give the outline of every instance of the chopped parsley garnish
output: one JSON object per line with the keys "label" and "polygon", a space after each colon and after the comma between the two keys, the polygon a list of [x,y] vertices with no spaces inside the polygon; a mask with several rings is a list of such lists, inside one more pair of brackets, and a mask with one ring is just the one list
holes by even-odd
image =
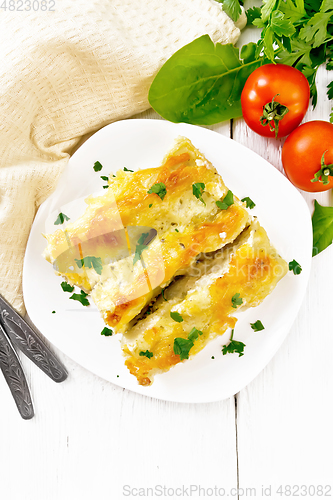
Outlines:
{"label": "chopped parsley garnish", "polygon": [[[109,181],[109,177],[107,176],[100,176],[102,180],[103,180],[107,182]],[[109,187],[108,183],[107,185],[103,185],[103,189],[107,189]]]}
{"label": "chopped parsley garnish", "polygon": [[122,169],[126,172],[135,172],[132,170],[128,169],[125,167]]}
{"label": "chopped parsley garnish", "polygon": [[179,232],[179,231],[176,227],[175,230],[178,234]]}
{"label": "chopped parsley garnish", "polygon": [[144,314],[145,314],[145,318],[146,317],[152,313],[153,305],[152,305],[148,306],[148,307],[146,311]]}
{"label": "chopped parsley garnish", "polygon": [[64,221],[67,221],[71,219],[67,216],[67,215],[63,213],[59,213],[59,214],[55,222],[54,221],[54,225],[59,225],[64,223]]}
{"label": "chopped parsley garnish", "polygon": [[258,320],[254,323],[250,323],[252,329],[256,332],[260,331],[265,329],[265,328],[260,320]]}
{"label": "chopped parsley garnish", "polygon": [[101,171],[103,167],[101,163],[98,161],[97,160],[94,164],[93,168],[95,172]]}
{"label": "chopped parsley garnish", "polygon": [[161,182],[162,183],[157,183],[152,186],[147,192],[149,194],[156,194],[163,200],[167,192],[165,184]]}
{"label": "chopped parsley garnish", "polygon": [[74,291],[74,286],[71,285],[65,281],[64,280],[61,284],[62,290],[65,292],[70,292],[70,293]]}
{"label": "chopped parsley garnish", "polygon": [[211,359],[215,359],[215,357],[213,356],[211,356]]}
{"label": "chopped parsley garnish", "polygon": [[192,348],[194,344],[191,340],[179,337],[178,337],[174,339],[174,354],[179,355],[181,360],[188,359],[189,357],[189,352],[191,348]]}
{"label": "chopped parsley garnish", "polygon": [[235,308],[240,305],[243,304],[243,300],[240,296],[240,293],[236,293],[232,298],[231,300],[232,304],[232,307]]}
{"label": "chopped parsley garnish", "polygon": [[198,199],[205,205],[206,205],[202,197],[202,193],[203,193],[205,188],[205,184],[203,183],[194,183],[192,186],[193,195]]}
{"label": "chopped parsley garnish", "polygon": [[148,350],[144,351],[140,351],[139,355],[142,356],[144,356],[148,358],[149,360],[152,356],[153,358],[153,353]]}
{"label": "chopped parsley garnish", "polygon": [[191,349],[194,345],[194,341],[198,339],[199,335],[200,335],[204,334],[202,333],[204,332],[197,330],[194,326],[189,334],[187,339],[180,337],[175,338],[174,341],[174,353],[178,355],[179,355],[181,360],[188,359],[189,357],[189,353]]}
{"label": "chopped parsley garnish", "polygon": [[228,353],[238,353],[240,357],[244,355],[244,350],[245,344],[241,342],[233,340],[234,330],[233,328],[230,339],[230,340],[228,344],[223,346],[222,351],[223,355],[227,354]]}
{"label": "chopped parsley garnish", "polygon": [[241,200],[241,201],[246,203],[246,208],[253,209],[256,205],[251,198],[247,197],[246,197]]}
{"label": "chopped parsley garnish", "polygon": [[52,311],[52,314],[56,313],[56,311]]}
{"label": "chopped parsley garnish", "polygon": [[199,336],[203,334],[203,332],[198,330],[197,330],[194,326],[188,336],[188,339],[192,341],[197,340]]}
{"label": "chopped parsley garnish", "polygon": [[81,293],[79,294],[74,293],[71,297],[68,297],[73,300],[78,301],[84,306],[89,306],[90,304],[87,298],[86,298],[88,294],[82,290],[81,289]]}
{"label": "chopped parsley garnish", "polygon": [[230,206],[234,204],[234,200],[232,191],[230,190],[229,189],[226,195],[223,200],[223,201],[218,200],[216,203],[217,207],[222,210],[225,210]]}
{"label": "chopped parsley garnish", "polygon": [[144,242],[147,237],[150,234],[148,233],[142,233],[140,237],[136,246],[135,253],[133,261],[133,266],[139,259],[140,261],[142,253],[147,247],[148,249],[148,245],[145,245]]}
{"label": "chopped parsley garnish", "polygon": [[295,260],[294,260],[290,262],[289,263],[289,270],[292,271],[293,271],[294,275],[298,275],[302,272],[302,268],[299,263]]}
{"label": "chopped parsley garnish", "polygon": [[167,301],[167,300],[164,295],[165,290],[162,288],[161,293],[164,300]]}
{"label": "chopped parsley garnish", "polygon": [[101,275],[102,274],[103,266],[102,261],[100,257],[88,256],[81,259],[75,259],[76,265],[80,268],[84,267],[91,268],[93,267],[97,274]]}
{"label": "chopped parsley garnish", "polygon": [[150,208],[154,205],[152,204],[153,203],[149,204],[149,208]]}
{"label": "chopped parsley garnish", "polygon": [[179,323],[183,322],[183,319],[181,315],[177,312],[172,312],[171,310],[170,315],[170,317],[175,321]]}
{"label": "chopped parsley garnish", "polygon": [[113,330],[109,328],[106,327],[105,326],[101,332],[101,335],[108,336],[112,336],[113,334]]}

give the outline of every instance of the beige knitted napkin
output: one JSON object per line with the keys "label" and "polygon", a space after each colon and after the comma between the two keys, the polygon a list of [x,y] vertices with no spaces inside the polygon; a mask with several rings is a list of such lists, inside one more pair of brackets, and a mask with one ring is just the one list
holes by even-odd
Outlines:
{"label": "beige knitted napkin", "polygon": [[[29,233],[37,208],[55,188],[60,174],[67,162],[72,150],[83,135],[93,132],[113,121],[125,118],[149,108],[147,96],[150,83],[163,62],[182,46],[207,32],[215,42],[236,42],[240,33],[233,23],[214,0],[101,0],[48,0],[33,3],[37,12],[9,10],[0,13],[0,277],[0,293],[9,300],[18,311],[24,312],[21,282],[24,253]],[[14,2],[16,10],[20,3]],[[30,3],[25,2],[25,10]]]}

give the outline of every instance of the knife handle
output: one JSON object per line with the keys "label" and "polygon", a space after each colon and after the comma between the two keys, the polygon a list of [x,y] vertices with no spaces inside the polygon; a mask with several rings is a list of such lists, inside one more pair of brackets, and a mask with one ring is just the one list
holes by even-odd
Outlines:
{"label": "knife handle", "polygon": [[65,368],[62,364],[44,343],[41,339],[25,320],[16,313],[15,319],[13,315],[4,308],[0,313],[0,317],[5,327],[7,334],[13,345],[18,347],[21,351],[55,382],[63,382],[67,377],[67,372]]}
{"label": "knife handle", "polygon": [[0,367],[3,373],[7,383],[10,389],[18,409],[23,419],[31,419],[34,415],[34,411],[30,392],[21,364],[17,355],[8,339],[1,323],[0,324]]}

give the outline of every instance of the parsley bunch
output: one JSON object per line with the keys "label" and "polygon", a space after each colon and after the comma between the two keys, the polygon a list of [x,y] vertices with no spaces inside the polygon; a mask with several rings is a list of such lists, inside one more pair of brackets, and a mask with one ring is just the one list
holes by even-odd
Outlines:
{"label": "parsley bunch", "polygon": [[[255,7],[247,10],[248,24],[262,28],[261,37],[256,46],[256,57],[262,57],[264,63],[271,61],[295,67],[305,75],[309,83],[314,108],[317,102],[317,90],[315,80],[318,67],[325,62],[327,70],[333,70],[333,0],[264,0],[261,8]],[[328,86],[327,94],[329,99],[333,99],[333,80]],[[333,123],[333,108],[329,119]]]}

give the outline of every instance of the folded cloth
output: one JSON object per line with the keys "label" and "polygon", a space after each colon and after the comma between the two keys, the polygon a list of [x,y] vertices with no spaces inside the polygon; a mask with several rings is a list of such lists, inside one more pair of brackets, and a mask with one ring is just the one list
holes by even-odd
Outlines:
{"label": "folded cloth", "polygon": [[200,35],[208,33],[214,42],[235,43],[239,37],[240,31],[214,0],[77,0],[45,0],[37,2],[25,2],[23,13],[18,10],[20,3],[14,2],[14,9],[1,13],[0,46],[1,62],[0,77],[0,292],[20,313],[24,312],[21,282],[24,253],[29,233],[37,208],[55,188],[61,171],[67,163],[72,150],[85,134],[93,132],[111,122],[129,117],[148,108],[148,90],[154,76],[163,63],[177,50]]}

